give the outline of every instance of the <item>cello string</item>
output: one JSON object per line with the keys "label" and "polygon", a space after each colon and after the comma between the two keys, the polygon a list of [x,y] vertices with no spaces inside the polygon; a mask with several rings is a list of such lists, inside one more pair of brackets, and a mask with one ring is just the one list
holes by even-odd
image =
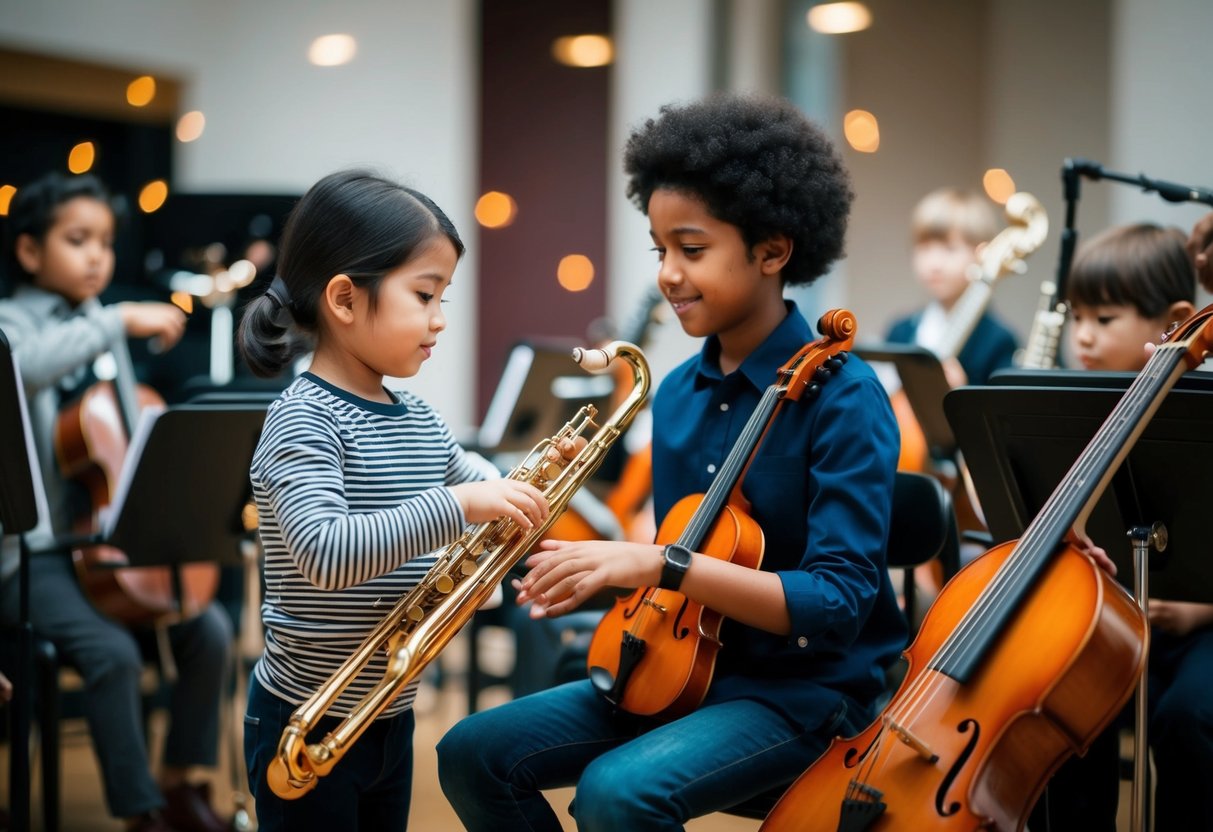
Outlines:
{"label": "cello string", "polygon": [[[1068,530],[1057,528],[1074,508],[1071,492],[1075,486],[1081,487],[1091,475],[1107,467],[1106,453],[1122,444],[1126,425],[1131,433],[1152,400],[1167,392],[1161,387],[1185,353],[1177,349],[1184,345],[1174,342],[1161,347],[1114,409],[1079,460],[1048,500],[1023,537],[952,633],[935,653],[907,692],[906,701],[893,718],[899,721],[911,719],[910,710],[924,709],[940,686],[931,684],[924,678],[928,671],[936,670],[964,651],[973,648],[973,643],[1003,609],[1011,597],[1008,590],[1015,588],[1036,565],[1039,558],[1051,556]],[[1126,423],[1125,416],[1134,411],[1135,418]]]}
{"label": "cello string", "polygon": [[[1073,484],[1082,484],[1090,476],[1098,458],[1103,461],[1103,454],[1123,421],[1125,411],[1138,408],[1139,402],[1154,379],[1154,374],[1143,371],[1141,383],[1135,383],[1122,399],[1105,423],[1109,428],[1098,431],[1088,451],[1083,453],[1075,466],[1046,502],[1045,506],[1011,553],[952,633],[930,659],[922,675],[915,680],[904,707],[896,713],[898,721],[911,719],[910,709],[924,709],[940,687],[929,683],[925,675],[929,671],[938,671],[951,659],[972,646],[972,642],[992,619],[1007,596],[1008,586],[1012,587],[1036,562],[1045,541],[1059,539],[1066,531],[1057,528],[1071,509]],[[942,681],[932,672],[931,680]],[[1049,555],[1056,546],[1049,545]]]}

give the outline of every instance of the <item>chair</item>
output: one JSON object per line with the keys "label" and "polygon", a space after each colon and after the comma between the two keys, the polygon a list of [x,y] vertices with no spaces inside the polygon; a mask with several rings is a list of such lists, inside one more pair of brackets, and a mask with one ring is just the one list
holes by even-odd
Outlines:
{"label": "chair", "polygon": [[[941,560],[946,580],[959,569],[959,534],[950,496],[939,480],[927,475],[898,471],[895,476],[889,534],[886,552],[889,569],[903,570],[903,586],[904,608],[907,620],[913,624],[917,612],[914,607],[914,568],[937,558]],[[764,819],[788,787],[780,786],[724,811],[729,814],[756,819]]]}
{"label": "chair", "polygon": [[896,475],[887,553],[888,568],[903,570],[902,594],[906,618],[912,629],[921,616],[915,606],[916,596],[914,569],[935,559],[940,561],[945,582],[959,570],[960,545],[958,528],[950,495],[937,478],[923,474],[899,471]]}

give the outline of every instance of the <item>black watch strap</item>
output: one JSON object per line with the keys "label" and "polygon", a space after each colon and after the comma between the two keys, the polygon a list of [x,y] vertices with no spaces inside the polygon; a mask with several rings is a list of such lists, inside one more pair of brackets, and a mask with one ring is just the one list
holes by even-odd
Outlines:
{"label": "black watch strap", "polygon": [[664,551],[664,559],[659,586],[660,589],[678,591],[691,562],[692,554],[690,550],[680,544],[675,543],[666,545]]}

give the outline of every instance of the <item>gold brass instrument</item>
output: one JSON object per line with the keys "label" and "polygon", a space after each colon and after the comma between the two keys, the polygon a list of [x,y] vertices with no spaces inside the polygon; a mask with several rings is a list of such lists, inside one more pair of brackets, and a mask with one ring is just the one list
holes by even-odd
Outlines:
{"label": "gold brass instrument", "polygon": [[[285,800],[301,797],[317,785],[319,778],[328,774],[348,749],[411,681],[433,660],[492,593],[508,572],[534,545],[564,511],[573,495],[600,465],[608,450],[642,407],[650,389],[650,373],[644,354],[632,343],[617,340],[600,349],[575,349],[572,358],[587,372],[603,372],[616,357],[631,364],[634,382],[632,391],[602,426],[594,425],[595,407],[586,404],[556,435],[537,444],[508,477],[530,483],[544,494],[550,510],[546,522],[525,532],[512,520],[502,518],[470,527],[460,538],[448,546],[420,583],[400,599],[359,648],[310,699],[296,709],[282,735],[276,755],[268,767],[267,781],[274,793]],[[306,737],[316,723],[380,650],[388,652],[388,666],[383,678],[333,730],[316,743],[307,744]],[[590,426],[598,429],[573,459],[565,459],[558,451],[564,441],[577,439]]]}

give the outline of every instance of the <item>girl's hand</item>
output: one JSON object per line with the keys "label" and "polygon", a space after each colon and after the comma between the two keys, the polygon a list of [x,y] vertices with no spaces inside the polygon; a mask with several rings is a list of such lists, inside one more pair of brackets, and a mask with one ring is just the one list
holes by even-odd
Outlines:
{"label": "girl's hand", "polygon": [[528,483],[509,479],[498,479],[448,486],[458,501],[468,523],[481,523],[505,517],[517,522],[522,529],[528,530],[544,522],[548,515],[547,501],[539,490]]}
{"label": "girl's hand", "polygon": [[1151,624],[1168,633],[1177,636],[1184,636],[1213,622],[1213,604],[1149,599],[1148,617]]}
{"label": "girl's hand", "polygon": [[525,563],[532,569],[523,580],[514,580],[518,604],[533,603],[529,614],[533,618],[554,617],[568,613],[607,586],[629,589],[658,585],[664,560],[663,547],[659,545],[609,541],[567,541],[545,540],[540,543],[540,551],[529,557]]}
{"label": "girl's hand", "polygon": [[134,338],[156,338],[160,350],[165,351],[175,345],[184,333],[186,317],[183,311],[173,304],[157,302],[123,302],[118,305],[126,334]]}

